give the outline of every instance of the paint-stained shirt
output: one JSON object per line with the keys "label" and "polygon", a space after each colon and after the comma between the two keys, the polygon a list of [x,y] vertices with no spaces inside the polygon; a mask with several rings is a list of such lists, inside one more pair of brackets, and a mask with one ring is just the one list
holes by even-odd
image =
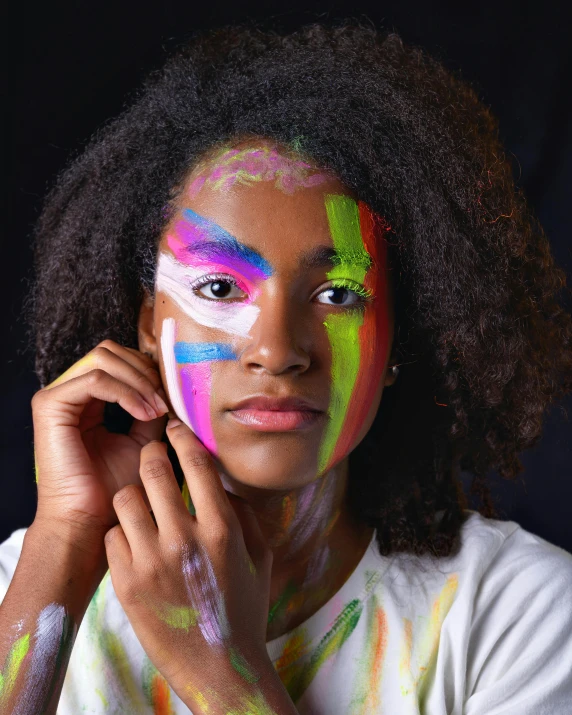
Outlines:
{"label": "paint-stained shirt", "polygon": [[[527,531],[514,522],[488,519],[468,510],[458,554],[438,561],[402,554],[380,557],[374,537],[353,573],[335,595],[311,617],[290,632],[267,643],[268,654],[301,714],[324,715],[564,715],[572,712],[572,555]],[[78,632],[64,684],[58,714],[67,715],[86,713],[153,713],[161,715],[189,712],[147,658],[114,592],[108,573],[94,596]],[[6,591],[18,560],[25,530],[18,530],[0,546],[0,599]]]}

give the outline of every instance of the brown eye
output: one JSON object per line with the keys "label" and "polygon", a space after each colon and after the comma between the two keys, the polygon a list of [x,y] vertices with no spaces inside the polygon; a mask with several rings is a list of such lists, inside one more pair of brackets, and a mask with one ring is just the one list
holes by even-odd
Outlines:
{"label": "brown eye", "polygon": [[238,286],[232,278],[223,276],[212,276],[205,276],[199,281],[195,282],[192,286],[195,293],[199,293],[201,297],[210,300],[224,300],[230,298],[240,298],[246,295]]}
{"label": "brown eye", "polygon": [[[355,305],[361,302],[361,297],[353,291],[349,289],[341,287],[330,287],[318,295],[321,296],[326,295],[326,296],[330,302],[326,302],[326,304],[333,305],[338,305],[342,306]],[[323,300],[318,302],[324,302]]]}

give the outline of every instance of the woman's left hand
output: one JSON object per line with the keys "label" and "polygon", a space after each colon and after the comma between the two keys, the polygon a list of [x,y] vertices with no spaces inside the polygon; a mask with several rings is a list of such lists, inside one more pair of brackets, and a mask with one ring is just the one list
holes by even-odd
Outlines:
{"label": "woman's left hand", "polygon": [[225,491],[210,454],[189,428],[178,420],[171,420],[167,427],[167,435],[178,456],[196,513],[192,515],[185,505],[163,443],[153,441],[142,449],[140,474],[156,523],[145,505],[141,488],[135,485],[126,486],[114,496],[114,506],[120,523],[107,533],[105,543],[113,586],[142,646],[154,664],[185,703],[195,712],[214,712],[252,702],[261,695],[260,687],[265,681],[280,699],[285,693],[266,651],[266,637],[272,557],[252,509],[247,503]]}

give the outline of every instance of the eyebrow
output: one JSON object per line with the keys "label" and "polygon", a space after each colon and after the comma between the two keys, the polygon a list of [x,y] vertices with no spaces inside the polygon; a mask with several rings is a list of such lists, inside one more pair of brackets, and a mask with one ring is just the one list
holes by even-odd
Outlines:
{"label": "eyebrow", "polygon": [[[242,243],[216,223],[196,213],[190,209],[184,209],[183,214],[186,221],[190,222],[199,230],[186,247],[186,252],[199,258],[211,259],[219,253],[235,259],[245,261],[264,273],[266,277],[272,275],[273,271],[267,260],[256,250]],[[312,248],[300,255],[300,269],[309,270],[320,268],[330,268],[345,262],[333,246],[320,245]]]}
{"label": "eyebrow", "polygon": [[195,229],[192,234],[186,236],[186,251],[190,254],[207,260],[222,254],[229,258],[239,261],[244,261],[267,277],[273,274],[272,266],[255,250],[238,241],[235,237],[216,223],[196,213],[190,209],[184,209],[183,214],[186,221],[192,224]]}

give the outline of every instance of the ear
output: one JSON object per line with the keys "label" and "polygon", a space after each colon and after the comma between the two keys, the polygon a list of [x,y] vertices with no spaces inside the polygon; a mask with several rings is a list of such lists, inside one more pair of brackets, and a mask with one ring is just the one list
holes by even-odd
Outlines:
{"label": "ear", "polygon": [[145,290],[139,313],[138,322],[138,334],[139,350],[148,355],[156,362],[158,361],[157,340],[156,342],[154,319],[154,297]]}
{"label": "ear", "polygon": [[398,364],[399,360],[395,350],[392,351],[390,358],[388,362],[386,373],[384,386],[386,387],[390,386],[394,384],[398,378],[398,375],[395,375],[392,369],[394,365]]}

